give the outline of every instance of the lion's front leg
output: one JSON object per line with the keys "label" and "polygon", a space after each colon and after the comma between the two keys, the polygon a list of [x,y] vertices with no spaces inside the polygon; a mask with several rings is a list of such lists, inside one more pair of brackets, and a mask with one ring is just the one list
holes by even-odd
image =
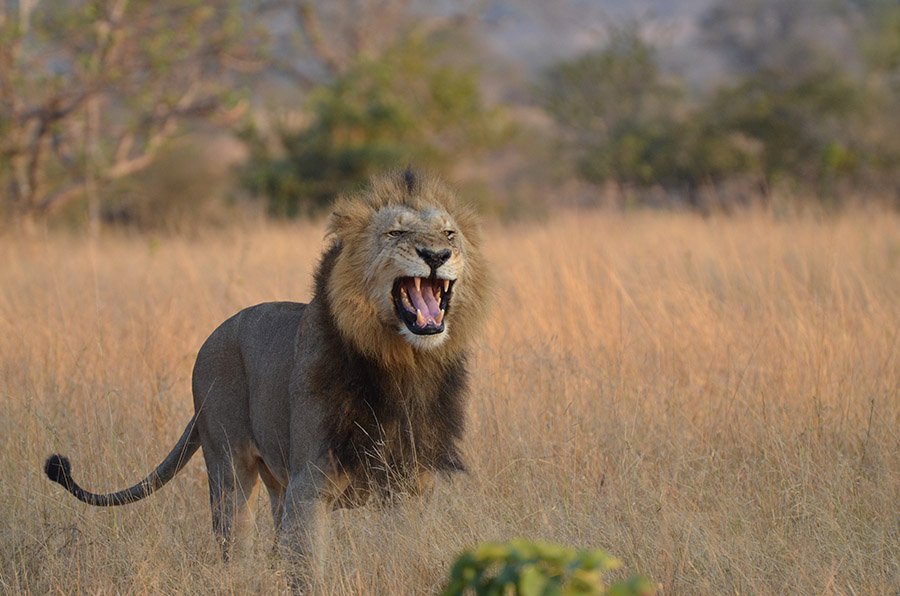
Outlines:
{"label": "lion's front leg", "polygon": [[293,593],[305,593],[317,571],[321,573],[324,537],[323,533],[326,511],[326,501],[322,493],[323,475],[319,472],[308,468],[291,477],[285,494],[283,514],[278,539],[279,551],[287,566],[286,570]]}
{"label": "lion's front leg", "polygon": [[335,472],[333,466],[328,466],[329,474],[319,466],[309,464],[291,477],[284,497],[283,514],[279,535],[279,549],[287,565],[287,571],[293,593],[305,593],[312,579],[323,572],[327,514],[333,503],[346,489],[349,484],[347,475]]}

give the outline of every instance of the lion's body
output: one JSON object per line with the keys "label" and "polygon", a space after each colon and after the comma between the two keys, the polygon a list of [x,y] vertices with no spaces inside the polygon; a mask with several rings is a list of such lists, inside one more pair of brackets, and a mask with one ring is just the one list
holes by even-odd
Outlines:
{"label": "lion's body", "polygon": [[142,498],[172,478],[200,446],[207,464],[214,529],[227,557],[236,522],[260,476],[268,489],[275,521],[288,554],[304,556],[310,552],[318,515],[328,507],[359,504],[373,492],[382,497],[422,491],[433,474],[463,469],[457,443],[462,436],[466,348],[484,306],[486,281],[474,221],[466,211],[457,209],[448,190],[432,180],[419,181],[409,173],[375,181],[369,192],[340,202],[332,218],[333,243],[323,256],[316,274],[315,293],[309,304],[282,302],[261,304],[241,311],[221,324],[200,348],[193,373],[194,417],[164,462],[140,484],[116,493],[98,495],[82,490],[72,479],[67,459],[51,456],[46,465],[47,474],[83,501],[97,505],[119,505]]}

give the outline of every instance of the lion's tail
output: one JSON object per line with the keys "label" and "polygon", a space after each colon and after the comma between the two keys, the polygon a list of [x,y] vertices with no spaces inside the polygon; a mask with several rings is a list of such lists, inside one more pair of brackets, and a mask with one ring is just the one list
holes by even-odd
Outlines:
{"label": "lion's tail", "polygon": [[66,457],[56,454],[49,456],[45,463],[44,471],[51,480],[60,484],[79,500],[94,506],[116,506],[135,502],[149,495],[172,479],[190,459],[200,446],[199,434],[196,427],[196,414],[188,424],[180,439],[160,465],[138,484],[123,490],[106,494],[96,494],[85,490],[72,479],[70,462]]}

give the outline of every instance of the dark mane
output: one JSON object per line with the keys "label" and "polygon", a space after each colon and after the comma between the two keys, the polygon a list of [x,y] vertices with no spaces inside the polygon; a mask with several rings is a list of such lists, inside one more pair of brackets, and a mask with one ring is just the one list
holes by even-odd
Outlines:
{"label": "dark mane", "polygon": [[419,185],[418,179],[415,172],[411,167],[407,167],[403,173],[403,178],[406,188],[408,194],[411,195],[415,193]]}
{"label": "dark mane", "polygon": [[450,472],[464,469],[458,446],[464,427],[464,399],[467,384],[466,359],[459,357],[438,367],[425,368],[436,371],[438,378],[423,379],[412,371],[390,370],[362,353],[342,337],[327,304],[327,285],[329,276],[342,249],[337,242],[324,253],[315,275],[315,296],[316,308],[312,309],[323,332],[323,341],[310,374],[309,385],[312,392],[320,397],[329,414],[325,418],[330,456],[347,472],[366,475],[382,490],[390,490],[391,486],[418,466],[435,471]]}

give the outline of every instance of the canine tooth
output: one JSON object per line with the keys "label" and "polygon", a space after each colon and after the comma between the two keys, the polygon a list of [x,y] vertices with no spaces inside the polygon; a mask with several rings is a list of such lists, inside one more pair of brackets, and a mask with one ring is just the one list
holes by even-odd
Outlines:
{"label": "canine tooth", "polygon": [[445,313],[443,309],[442,308],[439,312],[438,316],[436,318],[436,323],[437,325],[441,325]]}
{"label": "canine tooth", "polygon": [[443,288],[444,292],[447,292],[449,289],[450,282],[448,279],[444,279],[443,282]]}
{"label": "canine tooth", "polygon": [[414,278],[414,283],[417,291],[420,291],[421,287],[421,278],[417,277]]}
{"label": "canine tooth", "polygon": [[416,322],[419,327],[424,327],[426,323],[425,319],[421,311],[422,310],[416,309],[416,311],[417,317]]}

